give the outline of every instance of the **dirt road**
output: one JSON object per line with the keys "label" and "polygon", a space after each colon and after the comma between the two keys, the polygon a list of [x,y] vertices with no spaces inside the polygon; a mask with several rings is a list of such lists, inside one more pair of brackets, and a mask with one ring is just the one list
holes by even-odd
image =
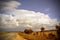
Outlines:
{"label": "dirt road", "polygon": [[0,35],[0,39],[3,40],[26,40],[21,36],[17,34],[19,33],[6,33],[8,34],[4,34]]}

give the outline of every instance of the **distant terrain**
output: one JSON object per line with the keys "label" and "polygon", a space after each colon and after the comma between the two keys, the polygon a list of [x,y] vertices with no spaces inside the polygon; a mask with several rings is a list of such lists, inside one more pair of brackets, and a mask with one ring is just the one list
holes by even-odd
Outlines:
{"label": "distant terrain", "polygon": [[57,40],[58,37],[57,34],[56,30],[47,30],[45,31],[41,31],[28,33],[22,32],[0,32],[0,36],[1,40]]}

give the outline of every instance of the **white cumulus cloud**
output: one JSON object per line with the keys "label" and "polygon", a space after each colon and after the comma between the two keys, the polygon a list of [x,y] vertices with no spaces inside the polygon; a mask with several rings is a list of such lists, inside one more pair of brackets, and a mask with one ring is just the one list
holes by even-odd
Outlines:
{"label": "white cumulus cloud", "polygon": [[[31,11],[22,9],[24,10],[19,9],[21,10],[16,9],[16,7],[17,7],[22,4],[16,1],[11,1],[9,2],[5,2],[5,6],[6,5],[3,9],[3,10],[7,10],[5,11],[9,13],[16,15],[15,16],[4,14],[0,14],[0,21],[1,19],[0,25],[1,23],[0,27],[5,28],[16,28],[14,27],[19,28],[19,27],[21,28],[25,27],[24,28],[31,28],[33,30],[39,30],[41,27],[45,27],[45,29],[55,29],[55,27],[54,26],[58,24],[58,23],[57,19],[52,19],[47,15],[43,13],[39,12]],[[10,11],[7,11],[8,9]],[[23,30],[25,29],[21,29]],[[13,11],[13,9],[14,9],[14,10]]]}

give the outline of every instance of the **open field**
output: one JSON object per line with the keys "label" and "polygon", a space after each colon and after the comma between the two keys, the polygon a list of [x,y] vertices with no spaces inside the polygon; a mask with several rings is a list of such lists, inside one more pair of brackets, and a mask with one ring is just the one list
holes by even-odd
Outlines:
{"label": "open field", "polygon": [[3,40],[56,40],[54,39],[58,40],[56,38],[58,37],[56,31],[57,30],[49,30],[51,31],[47,31],[41,32],[42,31],[38,32],[33,32],[29,34],[28,34],[24,32],[0,32],[0,37],[2,37],[1,40],[3,37]]}

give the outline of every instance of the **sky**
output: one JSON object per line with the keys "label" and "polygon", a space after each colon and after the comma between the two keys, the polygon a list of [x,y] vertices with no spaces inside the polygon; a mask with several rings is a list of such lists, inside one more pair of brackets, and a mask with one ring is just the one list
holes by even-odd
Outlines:
{"label": "sky", "polygon": [[[58,20],[60,20],[59,16],[60,17],[60,12],[59,12],[59,9],[60,7],[59,6],[60,6],[60,4],[59,3],[60,1],[59,0],[15,0],[21,3],[21,5],[18,7],[18,9],[32,10],[31,11],[41,12],[45,14],[48,14],[51,18],[57,18]],[[5,0],[5,1],[11,1],[11,0]],[[3,0],[4,1],[4,0]]]}
{"label": "sky", "polygon": [[[2,0],[2,1],[0,1],[0,20],[1,22],[0,22],[0,28],[4,28],[6,30],[5,28],[17,28],[15,29],[16,30],[16,29],[21,30],[25,29],[25,28],[31,28],[32,30],[35,30],[35,31],[40,30],[40,29],[42,26],[45,27],[48,30],[48,29],[51,30],[51,29],[55,29],[55,27],[52,27],[52,26],[56,26],[58,24],[58,21],[60,21],[60,18],[59,17],[60,17],[60,12],[59,12],[60,10],[59,9],[60,4],[59,4],[60,1],[59,0]],[[10,29],[13,30],[13,29]],[[4,27],[4,26],[6,26]],[[14,27],[13,27],[14,26]],[[19,28],[19,29],[18,28]]]}
{"label": "sky", "polygon": [[55,18],[60,19],[59,16],[60,18],[59,7],[59,1],[57,0],[17,0],[22,3],[21,7],[20,5],[18,9],[23,9],[32,10],[37,12],[41,12],[47,14],[52,18]]}

